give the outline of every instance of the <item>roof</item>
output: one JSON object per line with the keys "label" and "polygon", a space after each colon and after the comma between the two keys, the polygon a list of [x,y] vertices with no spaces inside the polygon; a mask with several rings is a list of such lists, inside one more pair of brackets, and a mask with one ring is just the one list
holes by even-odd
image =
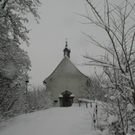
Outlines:
{"label": "roof", "polygon": [[72,64],[72,67],[73,65],[75,69],[81,74],[85,77],[87,78],[89,77],[85,75],[78,70],[78,69],[71,61],[66,55],[55,69],[43,82],[47,82],[45,81],[52,76],[61,65],[63,62],[63,61],[67,60],[71,63],[69,64]]}
{"label": "roof", "polygon": [[71,51],[71,49],[66,45],[63,51],[68,50],[70,53]]}

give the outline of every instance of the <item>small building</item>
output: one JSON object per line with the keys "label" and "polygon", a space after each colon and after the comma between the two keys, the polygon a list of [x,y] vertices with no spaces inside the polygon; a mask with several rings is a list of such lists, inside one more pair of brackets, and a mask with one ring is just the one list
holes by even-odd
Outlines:
{"label": "small building", "polygon": [[67,107],[72,105],[72,103],[77,103],[78,101],[78,99],[82,98],[85,96],[85,92],[84,91],[86,83],[87,83],[88,77],[86,76],[77,69],[75,65],[71,62],[70,57],[71,50],[68,48],[67,41],[65,47],[63,51],[64,53],[64,57],[60,63],[52,73],[51,75],[46,78],[43,82],[50,91],[51,91],[53,106],[58,107],[58,106],[63,107]]}

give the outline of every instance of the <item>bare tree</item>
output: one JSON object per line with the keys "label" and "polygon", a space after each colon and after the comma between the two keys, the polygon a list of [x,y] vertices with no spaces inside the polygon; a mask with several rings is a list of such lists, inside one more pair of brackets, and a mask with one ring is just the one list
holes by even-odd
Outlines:
{"label": "bare tree", "polygon": [[134,125],[135,127],[135,70],[135,49],[134,45],[135,31],[135,20],[132,15],[135,14],[135,3],[131,3],[127,0],[122,1],[119,5],[112,4],[107,0],[105,0],[104,5],[104,10],[102,13],[98,8],[98,6],[93,4],[94,1],[86,0],[87,4],[87,11],[88,15],[82,15],[89,20],[89,24],[93,24],[102,29],[107,35],[107,41],[102,43],[97,41],[93,36],[86,34],[91,40],[93,44],[105,50],[105,55],[101,57],[97,58],[91,57],[87,55],[83,57],[89,60],[85,65],[90,65],[99,66],[103,68],[104,75],[107,81],[102,84],[102,88],[108,91],[107,97],[109,102],[103,107],[105,112],[109,112],[107,114],[108,120],[110,117],[110,115],[116,116],[118,118],[116,121],[108,123],[108,127],[110,130],[110,134],[120,134],[124,135],[127,133],[131,133]]}
{"label": "bare tree", "polygon": [[[86,64],[91,65],[95,65],[109,68],[114,70],[118,70],[121,76],[125,77],[129,81],[130,85],[130,90],[132,91],[134,102],[135,104],[135,92],[134,73],[134,67],[135,61],[134,63],[135,53],[134,43],[135,31],[135,20],[130,16],[133,11],[134,13],[135,7],[134,9],[135,4],[132,5],[128,0],[126,0],[119,5],[113,5],[108,2],[108,0],[106,0],[104,7],[104,15],[100,15],[100,14],[97,9],[98,8],[94,6],[90,0],[86,0],[91,9],[92,12],[95,18],[88,16],[83,16],[85,17],[89,20],[91,24],[95,24],[96,26],[101,28],[106,32],[108,36],[108,40],[107,45],[101,43],[94,39],[91,35],[86,35],[91,39],[93,44],[101,48],[105,49],[106,53],[106,55],[101,58],[97,59],[87,56],[83,56],[88,59],[89,59],[89,63]],[[103,70],[106,72],[107,74],[107,70]],[[109,74],[108,72],[108,77],[110,78]]]}

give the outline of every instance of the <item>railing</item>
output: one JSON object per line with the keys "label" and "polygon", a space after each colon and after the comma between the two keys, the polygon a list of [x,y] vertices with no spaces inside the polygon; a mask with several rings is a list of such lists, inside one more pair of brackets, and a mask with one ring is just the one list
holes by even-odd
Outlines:
{"label": "railing", "polygon": [[92,104],[94,101],[93,100],[85,99],[78,99],[79,107],[81,106],[81,103],[85,103],[86,104],[86,108],[88,108],[88,103],[90,103],[90,107],[92,108]]}
{"label": "railing", "polygon": [[79,107],[81,107],[81,104],[84,103],[86,104],[86,108],[88,108],[88,104],[90,104],[90,108],[94,109],[93,110],[93,112],[89,112],[91,116],[94,126],[95,129],[97,125],[98,127],[98,106],[97,101],[93,100],[85,99],[78,99]]}

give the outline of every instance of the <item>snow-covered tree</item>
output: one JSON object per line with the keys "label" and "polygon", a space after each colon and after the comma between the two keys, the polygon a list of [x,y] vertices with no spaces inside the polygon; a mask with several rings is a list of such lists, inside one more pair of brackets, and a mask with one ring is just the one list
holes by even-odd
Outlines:
{"label": "snow-covered tree", "polygon": [[85,98],[92,100],[96,99],[99,100],[103,100],[105,93],[103,93],[101,85],[97,78],[94,76],[90,76],[90,80],[89,78],[85,86],[85,91],[86,95]]}
{"label": "snow-covered tree", "polygon": [[45,89],[45,87],[37,86],[39,87],[34,86],[36,87],[32,87],[32,91],[28,92],[27,99],[27,112],[30,112],[39,110],[43,110],[48,108],[52,105],[51,100],[51,93],[50,91]]}
{"label": "snow-covered tree", "polygon": [[39,16],[37,12],[37,8],[40,4],[39,0],[0,0],[0,114],[3,114],[4,112],[8,112],[12,107],[17,99],[17,94],[19,97],[19,93],[18,91],[25,86],[25,81],[27,74],[28,70],[30,70],[31,64],[30,60],[28,56],[27,52],[20,48],[20,44],[26,43],[28,46],[29,44],[28,40],[29,40],[28,36],[29,30],[25,27],[25,23],[29,22],[28,21],[27,16],[30,14],[32,14],[38,23]]}
{"label": "snow-covered tree", "polygon": [[108,128],[110,134],[121,135],[132,134],[135,126],[135,59],[135,46],[134,42],[135,34],[135,21],[134,17],[135,11],[135,3],[129,3],[132,2],[128,0],[120,1],[119,5],[111,3],[107,0],[104,3],[104,9],[103,11],[98,8],[100,4],[95,5],[93,0],[86,0],[87,4],[87,15],[82,15],[88,19],[88,23],[96,25],[97,27],[101,29],[105,32],[107,36],[107,40],[102,42],[98,42],[93,36],[85,34],[91,39],[93,44],[105,50],[105,54],[98,58],[87,56],[89,55],[83,56],[90,61],[85,64],[90,65],[99,66],[103,68],[104,76],[107,81],[101,84],[103,89],[107,92],[106,96],[107,103],[104,103],[103,108],[104,114],[106,114],[106,128]]}

